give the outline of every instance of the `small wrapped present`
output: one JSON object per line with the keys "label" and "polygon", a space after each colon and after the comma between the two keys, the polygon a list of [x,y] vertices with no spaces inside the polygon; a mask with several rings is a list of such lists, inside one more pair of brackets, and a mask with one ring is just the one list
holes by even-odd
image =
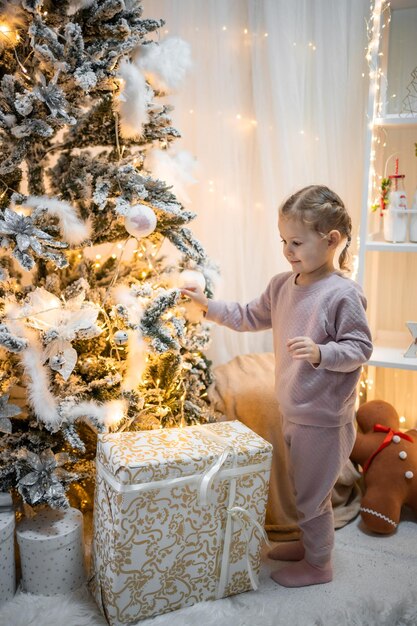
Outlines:
{"label": "small wrapped present", "polygon": [[273,447],[238,421],[171,429],[99,435],[97,455],[97,480],[95,500],[91,588],[98,604],[111,626],[119,626],[206,600],[212,600],[256,588],[260,564],[260,552],[267,499]]}
{"label": "small wrapped present", "polygon": [[57,510],[49,509],[40,511],[35,517],[25,519],[18,524],[16,532],[19,547],[22,573],[22,586],[24,591],[32,594],[49,596],[69,593],[82,585],[85,581],[85,569],[83,543],[83,520],[81,512],[74,508],[63,510]]}
{"label": "small wrapped present", "polygon": [[12,504],[12,499],[9,493],[0,493],[0,606],[14,596],[15,592],[15,580],[16,582],[15,567],[14,535],[15,525],[15,516]]}

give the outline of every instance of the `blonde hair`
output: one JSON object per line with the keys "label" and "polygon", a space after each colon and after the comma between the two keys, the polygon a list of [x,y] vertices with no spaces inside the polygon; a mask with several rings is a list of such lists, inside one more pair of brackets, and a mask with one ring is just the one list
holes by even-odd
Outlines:
{"label": "blonde hair", "polygon": [[346,243],[339,257],[338,261],[340,269],[346,271],[350,270],[348,263],[349,252],[348,251],[351,241],[352,222],[343,202],[337,194],[325,186],[317,185],[310,185],[300,190],[288,198],[279,208],[279,215],[285,218],[293,218],[298,219],[318,233],[326,236],[332,230],[338,230],[342,236],[346,238]]}

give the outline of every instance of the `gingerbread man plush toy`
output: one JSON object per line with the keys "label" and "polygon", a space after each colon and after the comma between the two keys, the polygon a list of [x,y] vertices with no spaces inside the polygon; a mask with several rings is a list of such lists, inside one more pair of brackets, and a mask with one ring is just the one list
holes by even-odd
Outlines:
{"label": "gingerbread man plush toy", "polygon": [[417,430],[399,432],[399,417],[393,406],[383,401],[376,400],[362,404],[357,413],[358,430],[355,444],[350,457],[353,462],[361,465],[363,470],[365,491],[361,503],[361,517],[366,527],[373,532],[384,534],[392,533],[399,523],[402,506],[407,505],[417,513]]}

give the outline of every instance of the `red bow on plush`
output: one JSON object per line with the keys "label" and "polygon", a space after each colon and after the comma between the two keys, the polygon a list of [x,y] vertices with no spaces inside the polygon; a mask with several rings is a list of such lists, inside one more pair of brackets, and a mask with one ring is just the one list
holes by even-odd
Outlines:
{"label": "red bow on plush", "polygon": [[395,431],[389,427],[379,424],[374,424],[374,432],[386,432],[387,434],[382,442],[375,452],[371,455],[363,466],[363,473],[366,473],[371,463],[376,455],[384,448],[389,445],[395,435],[399,436],[399,437],[408,441],[413,442],[413,439],[407,434],[399,431]]}

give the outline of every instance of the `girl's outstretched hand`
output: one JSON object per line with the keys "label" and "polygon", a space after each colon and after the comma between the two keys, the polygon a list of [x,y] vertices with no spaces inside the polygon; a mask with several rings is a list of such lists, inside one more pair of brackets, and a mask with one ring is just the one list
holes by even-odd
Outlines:
{"label": "girl's outstretched hand", "polygon": [[202,288],[198,286],[187,286],[181,288],[180,291],[182,295],[188,297],[203,310],[207,312],[208,306],[208,299],[204,292]]}
{"label": "girl's outstretched hand", "polygon": [[313,342],[311,338],[307,337],[295,337],[287,341],[287,348],[292,358],[299,360],[306,360],[314,365],[318,365],[321,360],[321,355],[320,350],[317,344]]}

